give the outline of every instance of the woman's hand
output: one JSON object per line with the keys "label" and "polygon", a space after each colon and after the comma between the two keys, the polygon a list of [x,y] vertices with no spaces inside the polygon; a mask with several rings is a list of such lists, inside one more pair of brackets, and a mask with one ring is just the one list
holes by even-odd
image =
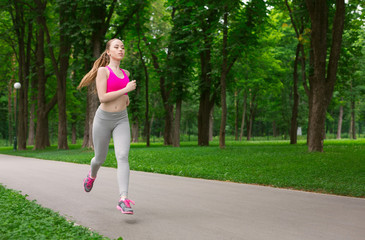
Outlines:
{"label": "woman's hand", "polygon": [[125,88],[126,88],[127,92],[129,92],[135,90],[136,86],[136,80],[132,80],[134,81],[129,82]]}

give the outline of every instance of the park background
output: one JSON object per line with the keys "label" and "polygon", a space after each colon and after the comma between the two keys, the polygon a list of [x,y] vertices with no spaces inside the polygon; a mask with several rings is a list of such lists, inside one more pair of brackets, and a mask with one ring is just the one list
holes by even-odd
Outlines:
{"label": "park background", "polygon": [[[323,139],[336,138],[359,138],[365,134],[365,108],[364,1],[325,1],[324,5],[311,6],[304,1],[178,1],[174,0],[138,1],[65,1],[1,1],[0,109],[2,145],[12,145],[16,134],[19,149],[26,149],[27,145],[39,150],[56,143],[59,149],[69,149],[69,144],[82,143],[83,147],[92,147],[91,132],[92,121],[98,102],[92,86],[81,91],[75,90],[81,79],[91,68],[95,59],[102,53],[108,40],[114,38],[122,39],[127,53],[120,66],[131,72],[131,79],[137,79],[138,88],[129,94],[132,103],[128,108],[133,142],[162,142],[166,145],[180,146],[180,141],[197,141],[199,146],[207,146],[211,140],[219,140],[221,148],[225,147],[224,139],[240,141],[282,139],[294,144],[300,139],[306,140],[311,118],[316,123],[312,129],[317,140],[314,146],[309,138],[309,151],[323,151]],[[326,24],[320,30],[322,41],[319,45],[314,40],[315,19],[318,14]],[[317,76],[316,54],[324,54],[324,76]],[[13,86],[15,82],[20,82],[22,86],[17,93]],[[324,107],[316,111],[310,102]],[[310,51],[318,46],[322,52]]]}
{"label": "park background", "polygon": [[[135,0],[2,0],[0,4],[0,153],[83,164],[89,164],[93,154],[90,128],[98,102],[92,86],[81,91],[75,90],[80,81],[103,51],[108,40],[114,38],[122,39],[127,53],[120,67],[131,71],[131,79],[137,79],[138,88],[129,94],[132,103],[128,109],[131,126],[132,140],[129,162],[132,170],[261,185],[361,198],[365,197],[365,96],[364,1],[356,0],[305,0],[198,1],[163,0],[147,1]],[[40,206],[0,184],[0,221],[0,235],[16,238],[28,238],[76,236],[80,239],[106,239],[71,223],[48,209],[42,210]],[[112,143],[104,167],[117,167]],[[27,151],[13,151],[14,136],[17,135],[17,149]],[[22,83],[19,91],[14,88],[15,82]]]}

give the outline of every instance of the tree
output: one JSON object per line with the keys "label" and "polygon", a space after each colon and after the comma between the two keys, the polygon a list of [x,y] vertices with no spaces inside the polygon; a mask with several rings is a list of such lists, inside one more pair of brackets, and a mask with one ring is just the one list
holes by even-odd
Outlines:
{"label": "tree", "polygon": [[35,10],[37,14],[36,19],[38,25],[38,29],[36,35],[37,44],[36,51],[36,60],[37,82],[37,87],[38,91],[37,98],[37,121],[35,139],[35,149],[43,149],[48,146],[50,146],[49,135],[48,119],[48,115],[51,110],[55,105],[57,101],[57,94],[55,93],[51,100],[47,104],[46,99],[46,87],[47,77],[45,73],[45,67],[44,34],[44,26],[46,22],[45,13],[47,1],[36,1],[36,6]]}
{"label": "tree", "polygon": [[175,115],[173,116],[172,133],[172,144],[175,148],[180,146],[180,134],[182,110],[183,101],[188,100],[189,92],[189,88],[191,87],[193,80],[193,73],[194,55],[192,54],[191,47],[193,45],[192,36],[193,32],[189,25],[191,22],[190,15],[191,17],[192,8],[183,4],[177,4],[175,0],[172,3],[171,24],[172,26],[169,43],[169,59],[167,63],[168,75],[172,83],[171,102],[175,102]]}
{"label": "tree", "polygon": [[297,122],[299,105],[298,80],[298,70],[299,60],[301,61],[302,81],[304,82],[306,81],[305,54],[304,45],[306,40],[305,37],[305,31],[307,23],[307,15],[305,11],[303,11],[305,2],[299,0],[299,3],[293,3],[293,6],[291,7],[287,0],[285,2],[285,3],[288,10],[291,22],[293,27],[295,31],[296,37],[298,41],[296,51],[294,63],[293,80],[293,104],[291,120],[290,135],[290,144],[297,144],[297,136],[298,120]]}
{"label": "tree", "polygon": [[[89,19],[94,19],[90,25],[91,36],[90,36],[90,43],[92,51],[92,59],[97,59],[101,55],[102,51],[103,44],[103,40],[109,27],[112,15],[114,11],[116,0],[113,0],[110,4],[108,9],[107,9],[109,1],[102,0],[104,1],[89,1],[83,5],[89,7],[85,10],[86,14],[80,16],[85,17],[82,22],[88,22]],[[83,147],[93,148],[92,133],[92,127],[95,113],[99,104],[99,100],[97,94],[95,93],[96,89],[95,83],[87,87],[86,109],[85,128],[84,130]],[[89,70],[91,69],[92,65],[90,61],[85,62],[85,67]],[[88,58],[84,59],[88,61]]]}
{"label": "tree", "polygon": [[[164,140],[164,145],[172,145],[172,141],[173,117],[173,111],[174,107],[171,101],[172,90],[171,79],[169,79],[169,70],[167,67],[167,62],[169,61],[171,53],[171,43],[168,42],[168,34],[164,34],[169,31],[170,27],[167,22],[157,22],[158,20],[162,20],[167,17],[167,12],[160,11],[158,15],[154,15],[153,20],[151,22],[149,27],[150,31],[149,35],[145,34],[143,38],[144,42],[147,47],[151,57],[153,67],[158,76],[160,92],[164,111],[164,130],[163,134]],[[171,14],[173,15],[173,11]]]}
{"label": "tree", "polygon": [[19,1],[15,0],[10,3],[9,12],[12,18],[15,34],[17,39],[18,51],[15,51],[18,62],[19,69],[18,72],[18,79],[21,85],[19,92],[19,112],[17,120],[18,124],[17,132],[18,146],[20,150],[25,150],[26,148],[27,125],[28,113],[28,91],[30,68],[31,41],[32,37],[32,29],[33,23],[31,19],[30,14],[29,7]]}
{"label": "tree", "polygon": [[311,40],[310,63],[311,68],[309,78],[309,111],[308,136],[308,150],[311,152],[316,151],[323,152],[323,146],[326,112],[328,106],[331,100],[336,80],[336,75],[340,54],[342,37],[345,15],[345,5],[344,0],[337,0],[335,5],[336,9],[332,25],[332,33],[329,59],[327,64],[327,49],[329,25],[329,7],[327,1],[323,0],[313,1],[315,0],[305,0],[310,17],[311,23]]}
{"label": "tree", "polygon": [[[257,42],[257,34],[261,33],[260,29],[266,21],[266,5],[264,1],[258,0],[254,0],[247,4],[246,8],[239,7],[239,2],[234,2],[230,1],[224,4],[223,11],[223,22],[222,55],[221,74],[220,79],[221,99],[222,110],[220,132],[220,148],[225,148],[225,133],[227,113],[226,92],[226,83],[227,77],[232,67],[238,58],[242,56],[242,51],[249,46]],[[228,16],[235,16],[230,19],[231,24],[228,23]],[[242,19],[237,19],[236,15],[240,16]],[[232,27],[229,33],[228,27]],[[239,8],[238,12],[234,11]]]}

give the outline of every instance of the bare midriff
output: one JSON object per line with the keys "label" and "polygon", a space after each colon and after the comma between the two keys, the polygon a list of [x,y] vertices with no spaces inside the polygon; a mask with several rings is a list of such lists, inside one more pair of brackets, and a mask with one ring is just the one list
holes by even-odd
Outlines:
{"label": "bare midriff", "polygon": [[101,103],[100,106],[101,109],[108,112],[120,112],[126,109],[127,108],[126,104],[128,100],[128,95],[122,95],[122,96],[118,98],[113,101],[112,101],[105,103]]}

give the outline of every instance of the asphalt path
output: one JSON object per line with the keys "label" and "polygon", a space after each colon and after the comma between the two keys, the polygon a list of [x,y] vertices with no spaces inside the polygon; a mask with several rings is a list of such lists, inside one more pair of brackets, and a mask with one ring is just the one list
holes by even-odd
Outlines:
{"label": "asphalt path", "polygon": [[177,240],[184,239],[205,240],[224,239],[251,240],[320,240],[363,240],[365,235],[365,199],[297,191],[253,185],[189,178],[150,173],[131,171],[129,197],[137,203],[133,207],[135,214],[131,216],[121,214],[116,208],[118,200],[118,190],[116,178],[116,169],[101,167],[93,189],[89,194],[83,191],[83,180],[89,170],[89,165],[76,164],[4,155],[0,155],[0,183],[11,189],[19,190],[24,194],[29,195],[28,199],[36,199],[38,204],[55,211],[75,222],[112,239],[122,237],[126,240]]}

